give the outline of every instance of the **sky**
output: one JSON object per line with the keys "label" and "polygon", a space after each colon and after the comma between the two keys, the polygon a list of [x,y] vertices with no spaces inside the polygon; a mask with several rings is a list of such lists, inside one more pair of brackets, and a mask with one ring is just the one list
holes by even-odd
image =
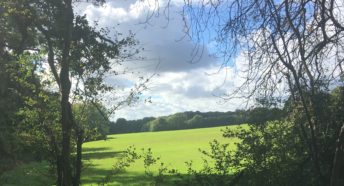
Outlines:
{"label": "sky", "polygon": [[[185,28],[183,18],[180,14],[184,5],[182,1],[171,1],[168,11],[168,18],[164,9],[166,2],[159,0],[159,7],[152,1],[109,0],[102,6],[94,6],[91,4],[83,4],[76,7],[79,14],[83,15],[85,14],[90,23],[97,21],[100,27],[106,27],[110,29],[110,34],[121,33],[125,35],[131,32],[135,34],[135,37],[139,42],[138,48],[143,49],[138,55],[144,59],[136,59],[123,62],[123,66],[117,68],[128,69],[133,72],[120,76],[111,76],[106,79],[107,83],[119,87],[123,90],[122,94],[125,94],[125,90],[129,90],[136,83],[140,76],[148,77],[153,76],[147,85],[148,89],[139,97],[143,98],[131,106],[126,106],[115,112],[111,118],[114,120],[118,118],[135,119],[152,116],[154,117],[167,115],[179,112],[190,111],[199,111],[203,112],[214,111],[231,111],[245,107],[246,103],[242,100],[236,99],[229,101],[225,101],[219,97],[228,92],[241,84],[243,80],[240,75],[240,65],[232,65],[223,68],[221,59],[214,56],[215,47],[213,42],[205,43],[198,43],[193,39],[185,35]],[[239,56],[236,60],[238,64],[244,59]],[[147,16],[151,15],[154,10],[155,14],[147,20]],[[151,102],[143,101],[149,97]],[[110,100],[105,106],[112,105]]]}

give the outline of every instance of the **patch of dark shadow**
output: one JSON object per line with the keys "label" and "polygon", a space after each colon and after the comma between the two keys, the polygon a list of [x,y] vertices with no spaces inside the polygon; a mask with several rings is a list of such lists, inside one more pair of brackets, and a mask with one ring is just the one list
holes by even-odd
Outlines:
{"label": "patch of dark shadow", "polygon": [[[143,173],[121,171],[116,174],[111,174],[112,172],[111,170],[98,168],[92,166],[87,168],[87,171],[83,175],[82,184],[95,185],[122,185],[141,186],[145,185],[170,186],[193,185],[211,185],[215,186],[230,185],[234,184],[239,183],[237,179],[230,175],[222,175],[202,174],[192,175],[188,174],[168,175],[161,176],[158,180],[148,176]],[[242,185],[247,185],[246,183]]]}
{"label": "patch of dark shadow", "polygon": [[83,154],[84,153],[92,152],[91,153],[98,151],[103,151],[110,150],[110,148],[106,147],[93,147],[91,148],[87,147],[83,147],[82,150]]}
{"label": "patch of dark shadow", "polygon": [[83,159],[87,160],[94,159],[99,159],[110,158],[121,157],[122,155],[125,151],[107,151],[103,152],[95,151],[97,152],[83,153]]}
{"label": "patch of dark shadow", "polygon": [[113,139],[117,139],[119,137],[109,136],[105,139],[108,140]]}
{"label": "patch of dark shadow", "polygon": [[[88,167],[86,171],[90,174],[84,174],[84,179],[82,179],[82,184],[97,185],[113,185],[114,183],[117,185],[135,185],[139,186],[146,185],[152,181],[151,178],[147,177],[144,173],[142,174],[136,174],[128,173],[124,171],[114,175],[111,175],[111,171],[112,170],[101,169],[93,167]],[[110,175],[109,180],[106,180],[107,175],[108,176]]]}
{"label": "patch of dark shadow", "polygon": [[[99,185],[123,185],[140,186],[147,185],[176,186],[181,185],[178,183],[184,183],[185,181],[181,182],[181,176],[180,176],[172,175],[167,175],[163,176],[161,180],[158,181],[153,178],[148,176],[143,173],[139,173],[125,172],[121,172],[117,174],[111,175],[108,180],[105,178],[111,174],[111,170],[98,169],[93,167],[91,167],[91,168],[87,170],[88,172],[93,174],[88,175],[84,175],[84,179],[82,180],[82,184]],[[181,175],[183,176],[187,176],[185,175]]]}
{"label": "patch of dark shadow", "polygon": [[101,184],[107,175],[111,174],[111,170],[95,168],[95,167],[91,165],[92,166],[86,167],[84,169],[83,176],[81,181],[82,185],[86,184],[91,185],[101,185]]}

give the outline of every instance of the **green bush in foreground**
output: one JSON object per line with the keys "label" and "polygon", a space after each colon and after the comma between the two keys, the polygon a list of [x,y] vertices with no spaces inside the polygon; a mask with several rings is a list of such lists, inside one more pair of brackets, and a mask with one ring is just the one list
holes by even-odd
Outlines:
{"label": "green bush in foreground", "polygon": [[238,138],[239,142],[236,143],[236,149],[229,148],[227,143],[222,144],[216,140],[210,142],[210,150],[199,150],[204,157],[202,168],[198,169],[194,167],[192,161],[186,162],[187,173],[183,174],[173,168],[169,168],[161,161],[160,157],[154,156],[151,149],[144,149],[140,152],[133,147],[128,148],[121,160],[117,162],[109,175],[103,180],[102,185],[106,184],[109,178],[131,166],[135,161],[143,161],[146,176],[150,178],[152,185],[245,185],[314,185],[316,181],[308,177],[310,164],[307,151],[304,148],[299,137],[297,128],[290,122],[282,121],[274,121],[259,125],[248,125],[248,127],[226,128],[223,135],[229,138]]}

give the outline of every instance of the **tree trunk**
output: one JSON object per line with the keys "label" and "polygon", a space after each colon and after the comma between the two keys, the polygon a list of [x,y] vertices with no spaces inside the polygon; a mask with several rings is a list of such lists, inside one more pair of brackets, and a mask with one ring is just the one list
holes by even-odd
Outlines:
{"label": "tree trunk", "polygon": [[58,155],[56,159],[56,163],[57,179],[57,184],[58,186],[62,185],[62,174],[61,161],[61,157]]}
{"label": "tree trunk", "polygon": [[330,184],[332,186],[339,186],[344,184],[344,179],[343,177],[344,175],[343,169],[344,165],[343,167],[344,160],[343,162],[344,156],[344,124],[343,124],[340,131],[339,136],[337,140],[336,148],[334,157],[332,170]]}
{"label": "tree trunk", "polygon": [[[70,85],[70,81],[68,85],[63,85],[67,83],[62,79],[66,79],[61,76],[62,97],[61,103],[62,113],[62,151],[61,155],[62,171],[62,185],[65,186],[69,186],[71,185],[72,175],[71,169],[70,152],[70,146],[71,126],[71,119],[69,116],[69,111],[70,107],[68,99],[69,95]],[[64,87],[66,86],[66,90]]]}
{"label": "tree trunk", "polygon": [[76,160],[75,171],[74,182],[74,186],[79,186],[80,184],[81,171],[82,163],[82,151],[83,137],[83,133],[82,129],[79,128],[81,127],[76,127],[77,129],[77,149]]}
{"label": "tree trunk", "polygon": [[70,150],[70,146],[71,130],[73,122],[71,117],[72,113],[71,106],[69,101],[69,97],[71,88],[71,82],[69,78],[69,69],[70,61],[69,57],[71,41],[73,26],[73,20],[74,18],[71,0],[64,0],[64,16],[65,14],[64,21],[65,25],[62,36],[63,36],[63,45],[62,58],[60,63],[61,67],[60,71],[61,95],[61,112],[62,120],[61,118],[62,132],[62,149],[61,158],[62,180],[62,186],[72,186],[72,174],[70,153],[71,154]]}

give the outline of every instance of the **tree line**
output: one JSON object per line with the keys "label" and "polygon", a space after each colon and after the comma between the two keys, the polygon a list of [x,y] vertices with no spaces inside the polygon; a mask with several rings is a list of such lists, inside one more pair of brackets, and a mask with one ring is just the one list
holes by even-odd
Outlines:
{"label": "tree line", "polygon": [[142,119],[134,120],[127,120],[123,118],[116,119],[116,122],[111,122],[109,130],[110,134],[131,133],[138,132],[150,132],[157,131],[176,130],[189,129],[211,127],[220,126],[224,126],[236,124],[251,123],[263,123],[267,121],[277,120],[283,118],[285,114],[284,110],[278,108],[257,107],[247,110],[237,110],[233,112],[198,112],[200,111],[190,112],[192,111],[186,112],[178,113],[167,116],[157,117],[146,117]]}

